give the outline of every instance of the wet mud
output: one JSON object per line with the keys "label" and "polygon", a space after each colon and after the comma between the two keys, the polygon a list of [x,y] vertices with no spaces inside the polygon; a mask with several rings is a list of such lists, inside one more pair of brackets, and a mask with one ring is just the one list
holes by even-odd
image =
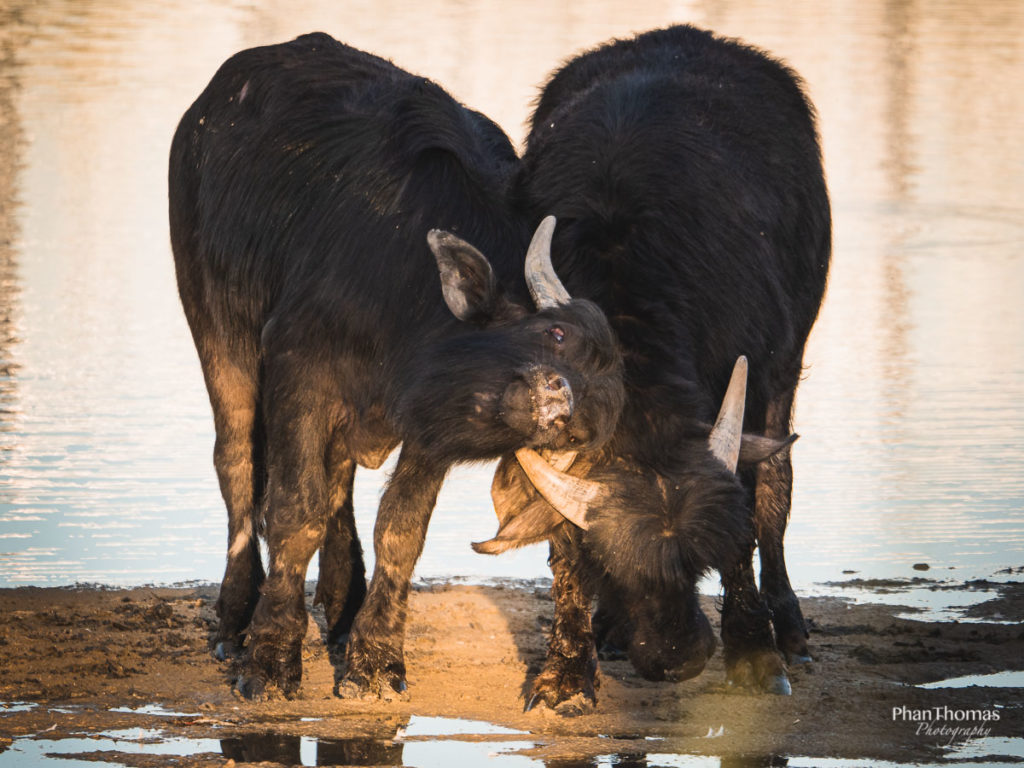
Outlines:
{"label": "wet mud", "polygon": [[[1024,764],[1024,693],[1018,676],[979,677],[1024,668],[1024,584],[986,583],[985,592],[998,595],[965,610],[959,621],[917,621],[908,609],[894,605],[858,604],[836,597],[803,599],[811,627],[812,664],[791,667],[792,697],[745,695],[726,687],[720,650],[700,677],[678,684],[644,682],[627,662],[602,662],[598,708],[570,718],[545,710],[523,713],[524,693],[543,660],[553,607],[544,587],[519,583],[498,586],[430,585],[413,590],[406,647],[410,700],[390,702],[340,700],[332,695],[333,673],[323,641],[324,619],[307,592],[312,619],[304,648],[304,682],[298,698],[253,703],[239,699],[230,688],[230,664],[213,660],[207,646],[215,621],[216,587],[109,589],[85,587],[0,589],[0,766],[45,764],[153,766],[330,765],[461,765],[528,766],[655,765],[814,766],[816,758],[847,758],[847,764]],[[979,675],[977,685],[923,688],[921,684]],[[979,589],[972,584],[934,583],[936,589]],[[716,600],[704,598],[704,608],[717,623]]]}

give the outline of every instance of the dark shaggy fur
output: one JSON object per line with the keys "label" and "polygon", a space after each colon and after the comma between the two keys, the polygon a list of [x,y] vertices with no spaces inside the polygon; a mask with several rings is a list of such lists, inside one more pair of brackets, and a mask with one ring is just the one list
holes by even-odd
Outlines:
{"label": "dark shaggy fur", "polygon": [[[522,264],[531,228],[508,207],[507,186],[519,163],[506,137],[492,122],[458,104],[436,85],[318,33],[284,44],[248,50],[228,59],[180,122],[171,150],[169,182],[171,235],[180,294],[206,377],[216,424],[215,464],[229,515],[229,557],[219,601],[218,653],[231,653],[250,634],[237,686],[247,695],[259,694],[269,682],[292,694],[301,678],[300,644],[307,624],[301,589],[311,554],[321,549],[319,599],[327,609],[331,640],[345,645],[344,688],[383,693],[404,689],[403,633],[408,583],[442,479],[455,461],[492,458],[522,446],[597,448],[609,439],[622,404],[621,365],[606,318],[593,304],[580,300],[536,313],[527,298]],[[375,533],[376,570],[367,593],[361,550],[353,523],[351,494],[355,465],[377,467],[400,441],[403,450],[382,498]],[[264,526],[271,560],[265,577],[255,534]]]}
{"label": "dark shaggy fur", "polygon": [[[559,544],[559,562],[571,560],[577,582],[599,592],[598,642],[626,649],[639,670],[648,677],[676,679],[698,673],[714,645],[707,622],[695,605],[694,586],[701,573],[711,568],[721,571],[726,592],[723,636],[731,680],[758,688],[784,687],[784,665],[771,635],[770,614],[781,651],[796,657],[807,655],[804,624],[782,560],[782,540],[789,508],[791,469],[784,443],[758,442],[762,461],[734,476],[709,454],[706,438],[738,355],[747,355],[750,367],[745,429],[783,442],[790,435],[792,400],[801,373],[803,348],[823,295],[830,255],[830,214],[812,109],[792,71],[760,51],[688,26],[676,26],[601,46],[570,61],[551,78],[539,99],[516,187],[517,202],[535,218],[553,211],[560,221],[552,256],[570,291],[595,301],[608,315],[624,358],[627,402],[610,446],[569,471],[607,484],[612,501],[592,514],[571,555]],[[555,706],[569,693],[540,676],[534,694]],[[750,560],[755,540],[761,546],[763,603],[753,582]],[[522,481],[505,466],[497,498],[515,498],[507,486]],[[577,643],[592,637],[587,622],[576,622]],[[541,501],[520,489],[537,519]]]}

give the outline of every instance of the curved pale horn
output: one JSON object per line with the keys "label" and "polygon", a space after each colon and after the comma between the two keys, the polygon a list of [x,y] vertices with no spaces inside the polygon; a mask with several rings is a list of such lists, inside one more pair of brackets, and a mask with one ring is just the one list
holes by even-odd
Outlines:
{"label": "curved pale horn", "polygon": [[[517,459],[537,491],[561,514],[568,520],[584,530],[588,528],[586,514],[591,505],[601,503],[607,496],[606,490],[600,483],[566,474],[550,464],[536,452],[529,448],[521,448],[516,453]],[[564,454],[556,454],[556,464],[568,466]],[[575,459],[575,454],[570,453],[571,458]]]}
{"label": "curved pale horn", "polygon": [[745,356],[740,356],[736,361],[720,411],[714,426],[709,436],[709,447],[712,453],[733,472],[736,472],[742,438],[742,429],[745,405],[748,363]]}
{"label": "curved pale horn", "polygon": [[551,242],[555,228],[556,220],[554,216],[547,216],[542,221],[535,232],[530,244],[525,261],[525,278],[531,295],[538,310],[550,308],[568,303],[572,299],[555,273],[551,260]]}

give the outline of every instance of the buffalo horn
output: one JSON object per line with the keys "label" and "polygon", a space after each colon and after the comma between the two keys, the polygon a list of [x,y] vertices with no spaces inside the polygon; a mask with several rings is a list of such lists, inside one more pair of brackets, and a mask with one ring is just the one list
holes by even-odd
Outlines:
{"label": "buffalo horn", "polygon": [[531,295],[538,310],[546,309],[569,303],[571,297],[555,273],[551,260],[551,243],[556,221],[555,216],[547,216],[542,220],[531,241],[525,260],[525,278]]}
{"label": "buffalo horn", "polygon": [[[516,451],[516,456],[530,481],[545,500],[549,503],[565,518],[584,530],[588,528],[586,515],[590,506],[602,501],[606,495],[604,487],[600,483],[570,475],[550,464],[536,452],[529,448],[523,448]],[[555,454],[553,461],[559,466],[568,467],[575,454]]]}
{"label": "buffalo horn", "polygon": [[709,447],[712,453],[733,472],[736,472],[742,438],[742,429],[745,406],[748,361],[745,356],[740,356],[736,361],[719,414],[709,436]]}

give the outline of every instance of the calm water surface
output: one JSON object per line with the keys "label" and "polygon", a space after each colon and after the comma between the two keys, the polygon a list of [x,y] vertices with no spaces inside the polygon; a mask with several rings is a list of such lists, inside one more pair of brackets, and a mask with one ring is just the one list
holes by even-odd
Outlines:
{"label": "calm water surface", "polygon": [[[120,584],[221,578],[226,522],[211,463],[212,422],[198,364],[176,295],[166,224],[165,158],[176,121],[228,54],[319,29],[440,82],[460,99],[495,118],[518,143],[537,84],[566,56],[608,38],[678,21],[707,26],[769,49],[801,71],[819,111],[835,220],[835,257],[829,294],[808,350],[797,413],[796,492],[787,549],[794,579],[804,591],[855,570],[862,577],[919,575],[911,566],[927,562],[938,577],[984,578],[1024,563],[1024,157],[1019,146],[1024,130],[1024,6],[1018,2],[696,2],[584,0],[565,5],[473,3],[462,0],[245,2],[11,2],[0,8],[0,586],[91,581]],[[420,577],[546,576],[543,546],[495,559],[472,554],[468,542],[491,537],[496,526],[488,495],[491,466],[458,468],[443,491],[417,572]],[[357,478],[358,523],[367,544],[385,469]]]}

